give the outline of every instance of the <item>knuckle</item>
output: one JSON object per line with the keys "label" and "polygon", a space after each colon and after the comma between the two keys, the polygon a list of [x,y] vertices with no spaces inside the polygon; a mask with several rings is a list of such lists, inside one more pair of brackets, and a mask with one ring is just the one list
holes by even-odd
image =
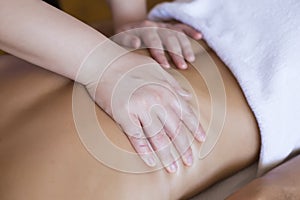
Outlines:
{"label": "knuckle", "polygon": [[178,38],[182,45],[189,46],[190,48],[191,43],[188,36],[184,35],[185,36],[179,35]]}
{"label": "knuckle", "polygon": [[148,108],[149,103],[149,99],[144,96],[140,95],[136,95],[132,105],[134,107],[142,107],[147,106]]}
{"label": "knuckle", "polygon": [[189,124],[190,124],[194,126],[198,126],[199,123],[197,119],[192,113],[188,112],[188,113],[183,114],[182,118],[185,120],[186,123],[188,120]]}
{"label": "knuckle", "polygon": [[157,151],[159,151],[163,149],[167,146],[168,146],[169,142],[166,139],[166,135],[164,133],[160,132],[159,133],[152,137],[152,140],[151,138],[153,145],[154,143],[154,149]]}
{"label": "knuckle", "polygon": [[144,153],[148,151],[148,144],[146,140],[144,139],[131,138],[131,141],[132,143],[135,147],[140,153]]}
{"label": "knuckle", "polygon": [[140,126],[131,120],[129,122],[121,124],[120,125],[122,129],[128,137],[132,138],[133,139],[138,139],[142,137],[141,128]]}
{"label": "knuckle", "polygon": [[163,49],[161,41],[159,38],[154,38],[149,40],[151,40],[150,44],[149,42],[149,47],[157,49]]}
{"label": "knuckle", "polygon": [[142,26],[148,27],[153,26],[155,26],[155,23],[149,20],[145,20],[142,22]]}
{"label": "knuckle", "polygon": [[173,31],[174,30],[170,30],[169,29],[165,30],[161,30],[160,33],[161,37],[165,38],[167,41],[168,39],[173,37],[174,38],[175,37]]}
{"label": "knuckle", "polygon": [[133,104],[131,105],[135,108],[149,108],[153,105],[161,104],[163,100],[162,94],[161,96],[158,92],[153,92],[149,91],[149,94],[143,95],[138,95],[137,99],[136,97]]}
{"label": "knuckle", "polygon": [[158,31],[156,32],[158,32],[160,36],[167,38],[169,36],[173,35],[172,30],[173,29],[171,29],[168,27],[164,29],[158,29]]}
{"label": "knuckle", "polygon": [[154,40],[155,41],[160,41],[160,40],[159,36],[158,36],[156,31],[154,30],[149,30],[144,33],[146,33],[145,37],[150,41]]}

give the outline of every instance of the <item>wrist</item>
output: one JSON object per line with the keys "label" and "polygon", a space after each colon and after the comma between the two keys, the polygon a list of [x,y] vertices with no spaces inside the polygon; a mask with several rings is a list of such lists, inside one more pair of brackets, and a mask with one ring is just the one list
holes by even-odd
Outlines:
{"label": "wrist", "polygon": [[[154,60],[148,57],[144,56],[134,53],[128,52],[114,59],[97,79],[97,80],[89,83],[86,87],[92,97],[101,108],[107,113],[111,116],[111,103],[113,95],[115,88],[120,86],[120,81],[123,80],[123,81],[131,76],[132,70],[136,67],[142,66],[146,64],[154,63],[156,64]],[[128,80],[126,84],[130,85],[132,83]]]}
{"label": "wrist", "polygon": [[108,39],[103,42],[99,44],[90,51],[83,60],[78,71],[76,76],[75,81],[80,83],[87,87],[88,86],[98,81],[99,77],[101,77],[104,72],[112,62],[121,56],[127,53],[128,51],[115,43]]}

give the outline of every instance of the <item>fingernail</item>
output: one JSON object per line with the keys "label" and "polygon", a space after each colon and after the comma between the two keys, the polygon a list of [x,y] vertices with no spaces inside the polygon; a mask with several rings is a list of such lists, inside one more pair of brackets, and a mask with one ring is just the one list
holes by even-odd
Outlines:
{"label": "fingernail", "polygon": [[197,134],[198,138],[197,139],[202,142],[205,142],[206,138],[206,134],[204,132],[200,131],[199,130]]}
{"label": "fingernail", "polygon": [[193,55],[189,56],[187,60],[190,62],[191,62],[195,61],[195,57],[196,56]]}
{"label": "fingernail", "polygon": [[169,69],[170,67],[170,65],[168,64],[161,64],[162,67],[165,68]]}
{"label": "fingernail", "polygon": [[199,33],[195,35],[195,39],[198,40],[202,38],[202,34],[200,33]]}
{"label": "fingernail", "polygon": [[187,67],[187,65],[186,64],[182,64],[181,67],[181,69],[186,69]]}
{"label": "fingernail", "polygon": [[177,170],[177,166],[176,162],[174,162],[166,168],[168,169],[167,170],[171,173],[175,173]]}
{"label": "fingernail", "polygon": [[186,157],[185,158],[185,162],[187,166],[192,166],[193,162],[193,156],[194,155],[190,154]]}
{"label": "fingernail", "polygon": [[146,163],[148,166],[153,167],[157,164],[156,163],[153,157],[151,156],[147,157],[143,158],[143,159]]}
{"label": "fingernail", "polygon": [[195,136],[198,141],[203,142],[206,140],[206,133],[202,130],[201,126],[199,126],[195,134]]}
{"label": "fingernail", "polygon": [[206,138],[206,134],[204,132],[200,135],[202,136],[200,137],[202,142],[205,142]]}

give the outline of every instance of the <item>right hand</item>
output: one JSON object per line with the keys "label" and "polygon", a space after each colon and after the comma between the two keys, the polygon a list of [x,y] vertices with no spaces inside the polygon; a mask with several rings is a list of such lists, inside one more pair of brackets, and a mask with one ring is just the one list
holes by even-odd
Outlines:
{"label": "right hand", "polygon": [[197,141],[204,142],[205,134],[196,116],[187,102],[189,95],[186,91],[182,89],[177,81],[169,74],[160,67],[155,61],[148,57],[133,53],[129,53],[117,59],[109,68],[102,77],[99,83],[92,83],[87,86],[89,92],[96,91],[95,100],[121,127],[128,137],[134,148],[146,164],[153,167],[157,164],[152,148],[168,172],[172,173],[176,171],[178,167],[176,161],[171,153],[170,149],[173,143],[186,166],[191,166],[193,162],[193,155],[188,136],[182,132],[182,127],[185,126],[193,133]]}

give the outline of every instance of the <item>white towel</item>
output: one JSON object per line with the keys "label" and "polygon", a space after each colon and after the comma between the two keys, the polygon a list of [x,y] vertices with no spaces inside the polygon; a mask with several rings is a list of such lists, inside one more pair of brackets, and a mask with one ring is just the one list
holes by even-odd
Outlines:
{"label": "white towel", "polygon": [[300,149],[300,45],[300,0],[295,0],[182,0],[173,2],[164,3],[157,6],[150,12],[149,18],[153,20],[164,20],[175,19],[187,24],[202,32],[206,41],[230,69],[237,79],[257,120],[261,135],[261,148],[258,175],[263,173],[284,161],[290,154]]}

